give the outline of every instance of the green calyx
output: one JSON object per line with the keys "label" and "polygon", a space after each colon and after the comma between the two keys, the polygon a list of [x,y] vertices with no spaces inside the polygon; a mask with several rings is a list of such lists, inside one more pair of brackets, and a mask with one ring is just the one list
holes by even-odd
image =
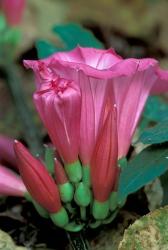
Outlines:
{"label": "green calyx", "polygon": [[92,209],[93,217],[97,220],[102,220],[106,218],[107,218],[107,217],[109,213],[109,209],[110,203],[109,205],[109,200],[102,202],[95,200],[94,199]]}
{"label": "green calyx", "polygon": [[58,186],[60,194],[61,200],[66,203],[67,202],[71,202],[73,198],[74,190],[74,189],[73,185],[69,182],[59,185]]}
{"label": "green calyx", "polygon": [[80,206],[85,207],[89,205],[91,201],[92,196],[89,187],[82,182],[78,183],[80,184],[77,184],[76,190],[74,195],[74,199],[76,203]]}
{"label": "green calyx", "polygon": [[72,232],[78,232],[82,230],[84,228],[85,224],[77,224],[74,222],[72,222],[68,224],[63,228],[67,231]]}
{"label": "green calyx", "polygon": [[49,218],[49,214],[47,210],[45,209],[34,200],[32,200],[32,202],[35,208],[41,217],[46,218],[46,219]]}
{"label": "green calyx", "polygon": [[67,212],[63,206],[59,211],[55,213],[51,213],[50,216],[51,219],[56,226],[63,228],[69,223],[69,218]]}
{"label": "green calyx", "polygon": [[70,181],[73,183],[78,183],[82,178],[82,167],[78,159],[76,162],[70,164],[66,164],[65,166],[65,170],[68,176]]}
{"label": "green calyx", "polygon": [[117,192],[112,192],[110,196],[110,210],[113,211],[117,208],[118,204],[118,199]]}
{"label": "green calyx", "polygon": [[83,172],[82,179],[83,183],[90,187],[91,186],[90,173],[90,167],[88,166],[83,166],[82,170]]}
{"label": "green calyx", "polygon": [[28,200],[30,202],[32,202],[36,210],[39,214],[41,216],[44,218],[49,218],[49,214],[47,210],[41,206],[38,202],[37,203],[27,191],[24,195],[27,201]]}

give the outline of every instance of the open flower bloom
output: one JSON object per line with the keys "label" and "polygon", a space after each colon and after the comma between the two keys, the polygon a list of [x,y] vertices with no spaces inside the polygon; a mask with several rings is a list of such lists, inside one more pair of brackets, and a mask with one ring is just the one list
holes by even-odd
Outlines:
{"label": "open flower bloom", "polygon": [[1,0],[0,5],[4,13],[9,24],[13,26],[16,25],[20,24],[21,20],[22,20],[22,16],[25,8],[26,0]]}
{"label": "open flower bloom", "polygon": [[103,126],[98,137],[94,151],[92,156],[91,165],[91,175],[92,185],[94,196],[95,199],[99,202],[104,202],[108,199],[110,194],[115,188],[117,180],[118,173],[119,173],[117,165],[118,153],[117,130],[117,121],[116,106],[115,106],[108,110],[107,112]]}
{"label": "open flower bloom", "polygon": [[56,213],[62,208],[58,189],[54,181],[47,171],[46,169],[41,162],[32,156],[29,152],[20,142],[16,141],[15,140],[14,146],[15,152],[17,157],[19,170],[22,178],[26,186],[28,191],[35,200],[43,207],[48,211],[51,213]]}
{"label": "open flower bloom", "polygon": [[[113,49],[105,50],[101,50],[90,48],[82,48],[78,47],[70,52],[62,52],[56,53],[44,60],[32,61],[25,61],[24,63],[26,67],[33,69],[36,75],[36,84],[38,90],[46,90],[51,84],[52,80],[54,80],[58,77],[71,81],[79,87],[81,94],[81,111],[80,136],[79,155],[83,165],[90,165],[91,158],[96,143],[97,137],[103,125],[103,118],[107,96],[109,92],[113,93],[111,100],[112,104],[116,103],[117,107],[118,159],[124,157],[127,155],[131,142],[134,133],[149,94],[168,89],[168,83],[166,85],[167,73],[161,71],[156,60],[152,59],[123,59],[115,53]],[[53,141],[54,136],[47,127],[47,128]],[[43,119],[47,120],[43,111]]]}
{"label": "open flower bloom", "polygon": [[0,166],[0,195],[11,196],[24,196],[24,195],[27,191],[25,186],[21,178],[16,174],[12,171],[5,167],[1,165]]}

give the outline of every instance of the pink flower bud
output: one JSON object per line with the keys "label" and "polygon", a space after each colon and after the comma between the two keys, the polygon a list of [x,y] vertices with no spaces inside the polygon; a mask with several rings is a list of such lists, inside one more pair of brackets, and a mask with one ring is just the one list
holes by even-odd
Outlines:
{"label": "pink flower bud", "polygon": [[0,166],[0,195],[11,196],[24,196],[24,195],[27,191],[25,186],[22,181],[20,177],[12,171],[1,165]]}
{"label": "pink flower bud", "polygon": [[106,201],[109,197],[110,194],[114,189],[117,182],[118,170],[117,164],[118,154],[117,131],[117,121],[116,106],[113,106],[115,107],[109,109],[109,106],[106,115],[104,123],[97,140],[95,148],[93,152],[91,163],[91,178],[94,197],[97,201],[102,202]]}
{"label": "pink flower bud", "polygon": [[14,148],[18,162],[18,165],[20,173],[27,189],[33,198],[43,207],[51,213],[55,213],[61,209],[61,203],[58,189],[54,181],[47,171],[43,164],[38,160],[32,156],[29,152],[20,142],[16,141],[15,140],[14,147]]}
{"label": "pink flower bud", "polygon": [[6,17],[8,23],[12,26],[19,25],[22,19],[22,18],[26,3],[26,0],[1,0],[1,6],[4,13]]}
{"label": "pink flower bud", "polygon": [[34,101],[37,109],[54,145],[63,159],[66,163],[70,164],[78,160],[79,148],[79,137],[80,123],[81,103],[81,99],[80,92],[78,88],[73,81],[70,81],[57,77],[57,79],[51,81],[49,85],[48,84],[48,89],[37,91],[34,95]]}

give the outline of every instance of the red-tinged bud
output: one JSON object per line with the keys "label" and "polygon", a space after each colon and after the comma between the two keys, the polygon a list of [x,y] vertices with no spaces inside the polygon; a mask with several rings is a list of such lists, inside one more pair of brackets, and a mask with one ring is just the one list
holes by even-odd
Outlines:
{"label": "red-tinged bud", "polygon": [[54,181],[47,171],[43,164],[37,159],[33,157],[25,147],[20,142],[16,141],[15,140],[14,147],[18,163],[19,170],[26,187],[29,192],[34,199],[43,207],[48,211],[51,213],[55,213],[59,211],[62,207],[59,194],[59,191]]}
{"label": "red-tinged bud", "polygon": [[70,183],[65,172],[63,167],[60,162],[56,159],[55,160],[55,178],[58,185],[59,190],[61,199],[64,202],[69,202],[73,199],[74,191],[73,185]]}
{"label": "red-tinged bud", "polygon": [[116,110],[116,106],[113,107],[108,109],[108,114],[105,114],[106,118],[105,119],[104,125],[98,137],[98,138],[94,151],[91,162],[91,177],[94,196],[95,199],[100,202],[104,202],[108,199],[110,194],[114,188],[117,181],[118,170],[117,163],[118,152],[117,143],[117,125]]}
{"label": "red-tinged bud", "polygon": [[13,26],[15,25],[19,25],[22,19],[22,18],[26,3],[26,0],[1,0],[1,6],[6,18],[8,23]]}
{"label": "red-tinged bud", "polygon": [[64,184],[68,182],[68,179],[64,169],[61,163],[55,158],[54,160],[55,164],[55,175],[56,183],[59,185]]}

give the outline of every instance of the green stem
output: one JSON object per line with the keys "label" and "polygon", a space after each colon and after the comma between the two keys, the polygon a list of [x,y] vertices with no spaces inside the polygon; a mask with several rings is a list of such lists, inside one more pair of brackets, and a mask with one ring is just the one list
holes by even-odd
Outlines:
{"label": "green stem", "polygon": [[82,206],[80,206],[80,211],[81,219],[85,221],[86,219],[86,208]]}
{"label": "green stem", "polygon": [[18,115],[21,123],[24,136],[25,139],[29,147],[33,154],[42,153],[42,149],[41,136],[39,130],[36,126],[33,119],[33,115],[27,103],[25,95],[23,91],[20,77],[18,69],[18,67],[14,65],[14,63],[10,62],[12,63],[8,63],[4,64],[3,68],[6,74],[7,80],[7,86],[11,95]]}
{"label": "green stem", "polygon": [[79,233],[67,233],[68,238],[71,246],[72,250],[87,250],[91,249],[89,247],[89,245],[86,239],[85,239],[83,234]]}

